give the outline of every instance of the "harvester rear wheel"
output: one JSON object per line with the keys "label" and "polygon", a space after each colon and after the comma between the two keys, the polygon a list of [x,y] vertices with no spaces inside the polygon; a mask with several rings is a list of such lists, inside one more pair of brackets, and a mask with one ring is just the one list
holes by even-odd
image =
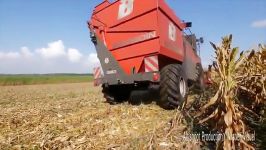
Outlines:
{"label": "harvester rear wheel", "polygon": [[196,67],[197,73],[197,78],[195,86],[196,86],[196,89],[200,90],[200,92],[204,91],[205,90],[204,75],[204,71],[201,65],[199,64],[198,63]]}
{"label": "harvester rear wheel", "polygon": [[117,103],[114,98],[114,96],[110,93],[109,88],[104,85],[102,85],[102,91],[103,95],[106,100],[106,102],[112,105],[118,104]]}
{"label": "harvester rear wheel", "polygon": [[102,86],[102,92],[104,96],[104,97],[106,100],[106,102],[112,105],[118,104],[123,102],[124,101],[129,99],[130,90],[129,92],[129,90],[125,90],[125,88],[121,87],[117,86],[119,87],[112,87],[106,86],[104,83]]}
{"label": "harvester rear wheel", "polygon": [[157,101],[160,106],[165,109],[174,109],[178,107],[179,106],[181,106],[187,97],[188,89],[187,84],[187,80],[182,70],[182,66],[179,64],[172,64],[165,66],[161,71],[160,93],[160,100]]}

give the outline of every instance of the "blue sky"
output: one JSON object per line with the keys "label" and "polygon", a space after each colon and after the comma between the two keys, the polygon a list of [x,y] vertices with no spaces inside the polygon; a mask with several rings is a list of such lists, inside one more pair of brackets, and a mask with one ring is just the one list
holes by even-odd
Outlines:
{"label": "blue sky", "polygon": [[[97,63],[94,47],[90,41],[89,34],[86,23],[95,5],[103,0],[45,0],[41,1],[33,0],[0,0],[0,73],[57,73],[61,72],[72,73],[84,73],[91,72],[92,67]],[[201,1],[166,0],[171,7],[182,20],[194,22],[191,30],[199,36],[204,37],[205,41],[201,48],[201,52],[202,60],[205,65],[211,61],[213,53],[208,41],[219,42],[222,36],[229,34],[233,34],[234,40],[234,45],[239,47],[243,50],[249,49],[259,43],[266,43],[266,0],[236,0],[232,1],[228,0],[220,1],[207,0]],[[46,53],[54,49],[58,49],[50,54]]]}

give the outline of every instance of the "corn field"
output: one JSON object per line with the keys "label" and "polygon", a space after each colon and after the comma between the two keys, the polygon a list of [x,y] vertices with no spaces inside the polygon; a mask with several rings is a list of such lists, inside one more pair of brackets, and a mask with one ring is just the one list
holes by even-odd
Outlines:
{"label": "corn field", "polygon": [[[253,118],[258,118],[261,122],[264,111],[266,95],[265,88],[266,67],[265,63],[266,57],[266,48],[260,44],[259,49],[239,53],[239,48],[235,47],[232,47],[232,35],[222,38],[222,44],[218,46],[212,43],[211,44],[215,51],[216,56],[213,65],[214,70],[213,73],[216,78],[215,83],[210,88],[216,89],[216,92],[205,105],[201,107],[200,111],[197,115],[199,119],[198,123],[208,125],[210,131],[221,133],[225,133],[224,140],[218,140],[216,144],[216,149],[223,149],[227,150],[236,149],[255,149],[254,144],[246,137],[247,133],[253,133],[252,129],[249,125]],[[251,119],[248,119],[247,114],[251,114]]]}
{"label": "corn field", "polygon": [[[198,94],[192,91],[184,105],[177,110],[164,110],[154,103],[146,105],[135,106],[125,103],[113,106],[108,105],[104,99],[100,88],[93,87],[92,83],[87,83],[44,85],[10,86],[0,86],[0,149],[115,149],[119,150],[130,149],[185,149],[189,150],[193,149],[223,149],[227,150],[236,149],[266,149],[265,145],[266,133],[265,111],[266,95],[265,89],[266,73],[266,47],[263,45],[259,45],[258,49],[242,52],[236,47],[232,47],[232,36],[227,36],[222,39],[222,43],[218,45],[211,43],[215,52],[215,61],[211,66],[209,71],[213,79],[213,84],[206,88],[205,92]],[[203,131],[207,133],[220,133],[225,136],[216,141],[207,142],[199,139],[198,137],[193,139],[189,135],[195,133],[202,133]],[[248,136],[253,134],[256,131],[256,137]]]}

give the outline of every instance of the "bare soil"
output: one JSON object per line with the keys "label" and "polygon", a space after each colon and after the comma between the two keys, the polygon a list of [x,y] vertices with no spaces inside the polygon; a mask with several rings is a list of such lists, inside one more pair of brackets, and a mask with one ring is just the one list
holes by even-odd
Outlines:
{"label": "bare soil", "polygon": [[182,140],[182,135],[187,129],[186,123],[183,118],[177,124],[175,121],[179,114],[178,110],[165,110],[153,103],[153,104],[135,106],[131,105],[126,102],[122,104],[112,106],[106,103],[102,96],[100,88],[93,87],[92,83],[73,83],[69,84],[38,85],[16,86],[0,86],[0,149],[192,149],[199,148],[199,143],[195,141],[188,141]]}

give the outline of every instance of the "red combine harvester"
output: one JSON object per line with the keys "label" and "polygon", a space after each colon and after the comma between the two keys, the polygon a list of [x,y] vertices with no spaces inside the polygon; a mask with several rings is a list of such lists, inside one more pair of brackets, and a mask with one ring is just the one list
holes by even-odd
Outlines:
{"label": "red combine harvester", "polygon": [[[187,97],[189,87],[195,85],[199,88],[203,88],[203,71],[200,58],[197,53],[199,43],[203,42],[203,38],[197,39],[194,34],[185,34],[185,29],[191,27],[191,23],[181,21],[163,0],[119,0],[112,2],[106,0],[94,8],[91,19],[88,23],[89,28],[91,32],[91,38],[96,48],[99,60],[101,64],[101,68],[95,68],[95,85],[102,85],[104,96],[108,102],[112,104],[128,100],[133,103],[137,102],[141,99],[147,99],[156,98],[159,105],[166,109],[173,109],[180,105]],[[103,71],[103,75],[99,72]]]}

